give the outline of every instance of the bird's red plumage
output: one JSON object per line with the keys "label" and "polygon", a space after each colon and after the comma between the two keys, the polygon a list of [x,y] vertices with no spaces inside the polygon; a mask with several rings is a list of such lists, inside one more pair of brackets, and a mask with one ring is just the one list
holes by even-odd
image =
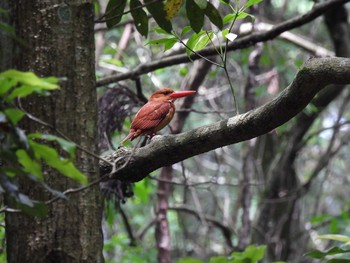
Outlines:
{"label": "bird's red plumage", "polygon": [[175,107],[173,101],[178,98],[191,95],[195,93],[195,91],[180,91],[176,92],[169,88],[165,88],[157,91],[151,95],[150,99],[137,113],[131,125],[130,131],[128,136],[121,142],[121,144],[128,140],[132,140],[136,138],[141,135],[148,135],[152,136],[158,131],[165,127],[169,123],[173,117],[175,111]]}

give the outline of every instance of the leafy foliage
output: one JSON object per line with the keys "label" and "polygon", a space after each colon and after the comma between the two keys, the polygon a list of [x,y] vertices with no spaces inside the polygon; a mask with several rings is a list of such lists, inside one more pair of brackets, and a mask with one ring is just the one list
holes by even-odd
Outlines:
{"label": "leafy foliage", "polygon": [[[148,34],[148,17],[145,9],[150,13],[160,27],[170,34],[172,32],[173,28],[171,21],[179,12],[184,3],[184,0],[167,0],[164,4],[162,1],[146,0],[144,6],[137,0],[132,0],[130,3],[130,12],[135,22],[136,27],[139,33],[146,37]],[[209,18],[211,22],[221,30],[223,25],[221,16],[218,10],[211,3],[204,0],[186,0],[186,8],[187,16],[194,31],[197,33],[202,29],[204,23],[205,15]],[[128,13],[125,9],[127,0],[120,1],[110,0],[106,8],[106,23],[109,28],[117,25],[121,21],[123,16]]]}
{"label": "leafy foliage", "polygon": [[[229,257],[221,256],[214,257],[210,258],[210,263],[247,263],[245,262],[253,263],[258,262],[258,261],[263,259],[265,254],[266,247],[262,245],[260,246],[248,245],[243,252],[233,252]],[[179,259],[178,263],[204,263],[204,261],[198,259],[190,258],[185,258],[180,260]]]}
{"label": "leafy foliage", "polygon": [[[154,258],[156,257],[156,253],[155,248],[149,249],[150,250],[145,250],[139,247],[130,246],[128,242],[128,238],[124,235],[113,236],[104,243],[104,251],[109,254],[122,254],[122,256],[118,262],[123,263],[135,262],[136,263],[144,263],[153,262]],[[105,259],[107,263],[114,263],[116,260],[110,259],[108,255]]]}
{"label": "leafy foliage", "polygon": [[337,241],[342,243],[344,244],[340,247],[338,246],[334,246],[329,249],[325,251],[316,250],[305,254],[309,257],[317,259],[326,259],[328,260],[324,262],[330,263],[337,262],[350,262],[349,256],[350,254],[350,238],[349,236],[341,235],[334,235],[331,234],[327,235],[322,235],[317,237],[320,239],[330,240]]}
{"label": "leafy foliage", "polygon": [[[43,216],[46,212],[46,207],[41,203],[31,199],[27,196],[21,193],[15,182],[15,176],[24,176],[33,182],[41,184],[45,189],[56,195],[60,193],[52,189],[44,183],[43,169],[43,165],[47,165],[55,169],[64,175],[77,181],[83,184],[87,184],[87,178],[75,166],[73,162],[75,157],[75,144],[53,135],[35,133],[26,135],[24,131],[18,127],[18,124],[25,115],[23,111],[15,106],[15,99],[24,98],[34,93],[45,96],[49,95],[49,91],[58,89],[58,78],[40,78],[31,72],[22,72],[14,70],[9,70],[0,74],[0,85],[2,88],[0,94],[0,139],[1,143],[0,150],[0,158],[1,162],[0,171],[0,184],[14,206],[28,213]],[[49,146],[44,142],[54,142],[59,145],[64,152],[66,152],[69,158],[62,157],[55,148]]]}

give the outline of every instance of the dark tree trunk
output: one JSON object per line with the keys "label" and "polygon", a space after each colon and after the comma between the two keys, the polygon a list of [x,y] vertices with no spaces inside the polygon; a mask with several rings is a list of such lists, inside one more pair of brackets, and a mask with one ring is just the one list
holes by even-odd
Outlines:
{"label": "dark tree trunk", "polygon": [[[54,127],[83,148],[93,152],[97,152],[96,142],[97,134],[96,130],[97,116],[94,59],[94,29],[93,6],[92,1],[76,0],[53,0],[49,1],[35,0],[31,1],[23,0],[9,1],[13,25],[16,31],[16,35],[22,39],[24,44],[17,44],[13,50],[13,62],[12,67],[21,70],[34,72],[40,76],[56,76],[62,78],[60,84],[61,89],[48,97],[32,97],[23,102],[24,109]],[[7,254],[9,263],[38,262],[103,262],[102,249],[103,241],[101,227],[102,198],[98,186],[70,195],[68,200],[59,200],[48,206],[48,215],[43,218],[36,218],[20,213],[6,213],[6,222]],[[76,166],[87,175],[90,181],[98,179],[97,160],[84,152],[76,151]],[[72,181],[52,170],[46,168],[45,175],[45,180],[52,188],[62,191],[79,186],[76,182]],[[53,196],[36,185],[30,184],[19,179],[20,190],[34,199],[44,201],[49,200]],[[55,131],[32,121],[26,120],[23,124],[24,129],[28,132],[54,133]]]}

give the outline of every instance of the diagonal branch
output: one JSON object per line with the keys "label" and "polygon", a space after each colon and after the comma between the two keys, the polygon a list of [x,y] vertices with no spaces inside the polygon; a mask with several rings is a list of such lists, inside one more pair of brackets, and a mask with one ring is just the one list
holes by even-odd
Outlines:
{"label": "diagonal branch", "polygon": [[[135,149],[122,148],[121,150],[125,151],[128,158],[121,159],[117,166],[122,168],[115,171],[111,177],[121,180],[132,181],[137,181],[141,180],[151,172],[161,167],[170,165],[196,155],[221,147],[251,139],[266,133],[285,123],[302,111],[315,95],[325,87],[330,84],[350,84],[350,59],[344,58],[317,58],[308,60],[298,73],[291,85],[284,90],[272,101],[258,108],[222,121],[195,129],[178,135],[171,135],[165,136],[159,139],[154,138],[153,142],[144,147]],[[100,174],[110,173],[112,169],[106,168],[106,164]]]}
{"label": "diagonal branch", "polygon": [[[246,48],[251,46],[259,42],[264,42],[275,38],[284,32],[305,24],[324,14],[328,10],[332,7],[349,2],[350,0],[331,0],[315,4],[313,9],[306,13],[281,23],[273,27],[272,29],[265,32],[257,32],[240,38],[229,44],[227,50],[230,51]],[[185,53],[180,55],[176,55],[153,61],[146,64],[142,64],[126,73],[115,75],[97,80],[96,85],[98,87],[123,80],[127,79],[131,79],[143,74],[151,72],[157,69],[188,62],[200,59],[199,55],[192,54],[190,59]],[[198,52],[201,56],[210,56],[217,55],[217,47],[210,47]]]}

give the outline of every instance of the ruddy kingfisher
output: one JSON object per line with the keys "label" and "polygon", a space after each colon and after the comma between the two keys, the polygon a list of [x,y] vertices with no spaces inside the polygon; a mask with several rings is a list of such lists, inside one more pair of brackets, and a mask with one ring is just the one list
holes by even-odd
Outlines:
{"label": "ruddy kingfisher", "polygon": [[127,137],[121,141],[120,145],[129,139],[131,141],[141,135],[145,135],[154,136],[156,132],[164,128],[171,121],[173,117],[175,112],[175,108],[174,101],[179,98],[191,95],[197,92],[191,90],[181,91],[175,91],[169,88],[162,88],[153,93],[150,97],[149,101],[137,112],[135,117],[131,125],[130,131]]}

